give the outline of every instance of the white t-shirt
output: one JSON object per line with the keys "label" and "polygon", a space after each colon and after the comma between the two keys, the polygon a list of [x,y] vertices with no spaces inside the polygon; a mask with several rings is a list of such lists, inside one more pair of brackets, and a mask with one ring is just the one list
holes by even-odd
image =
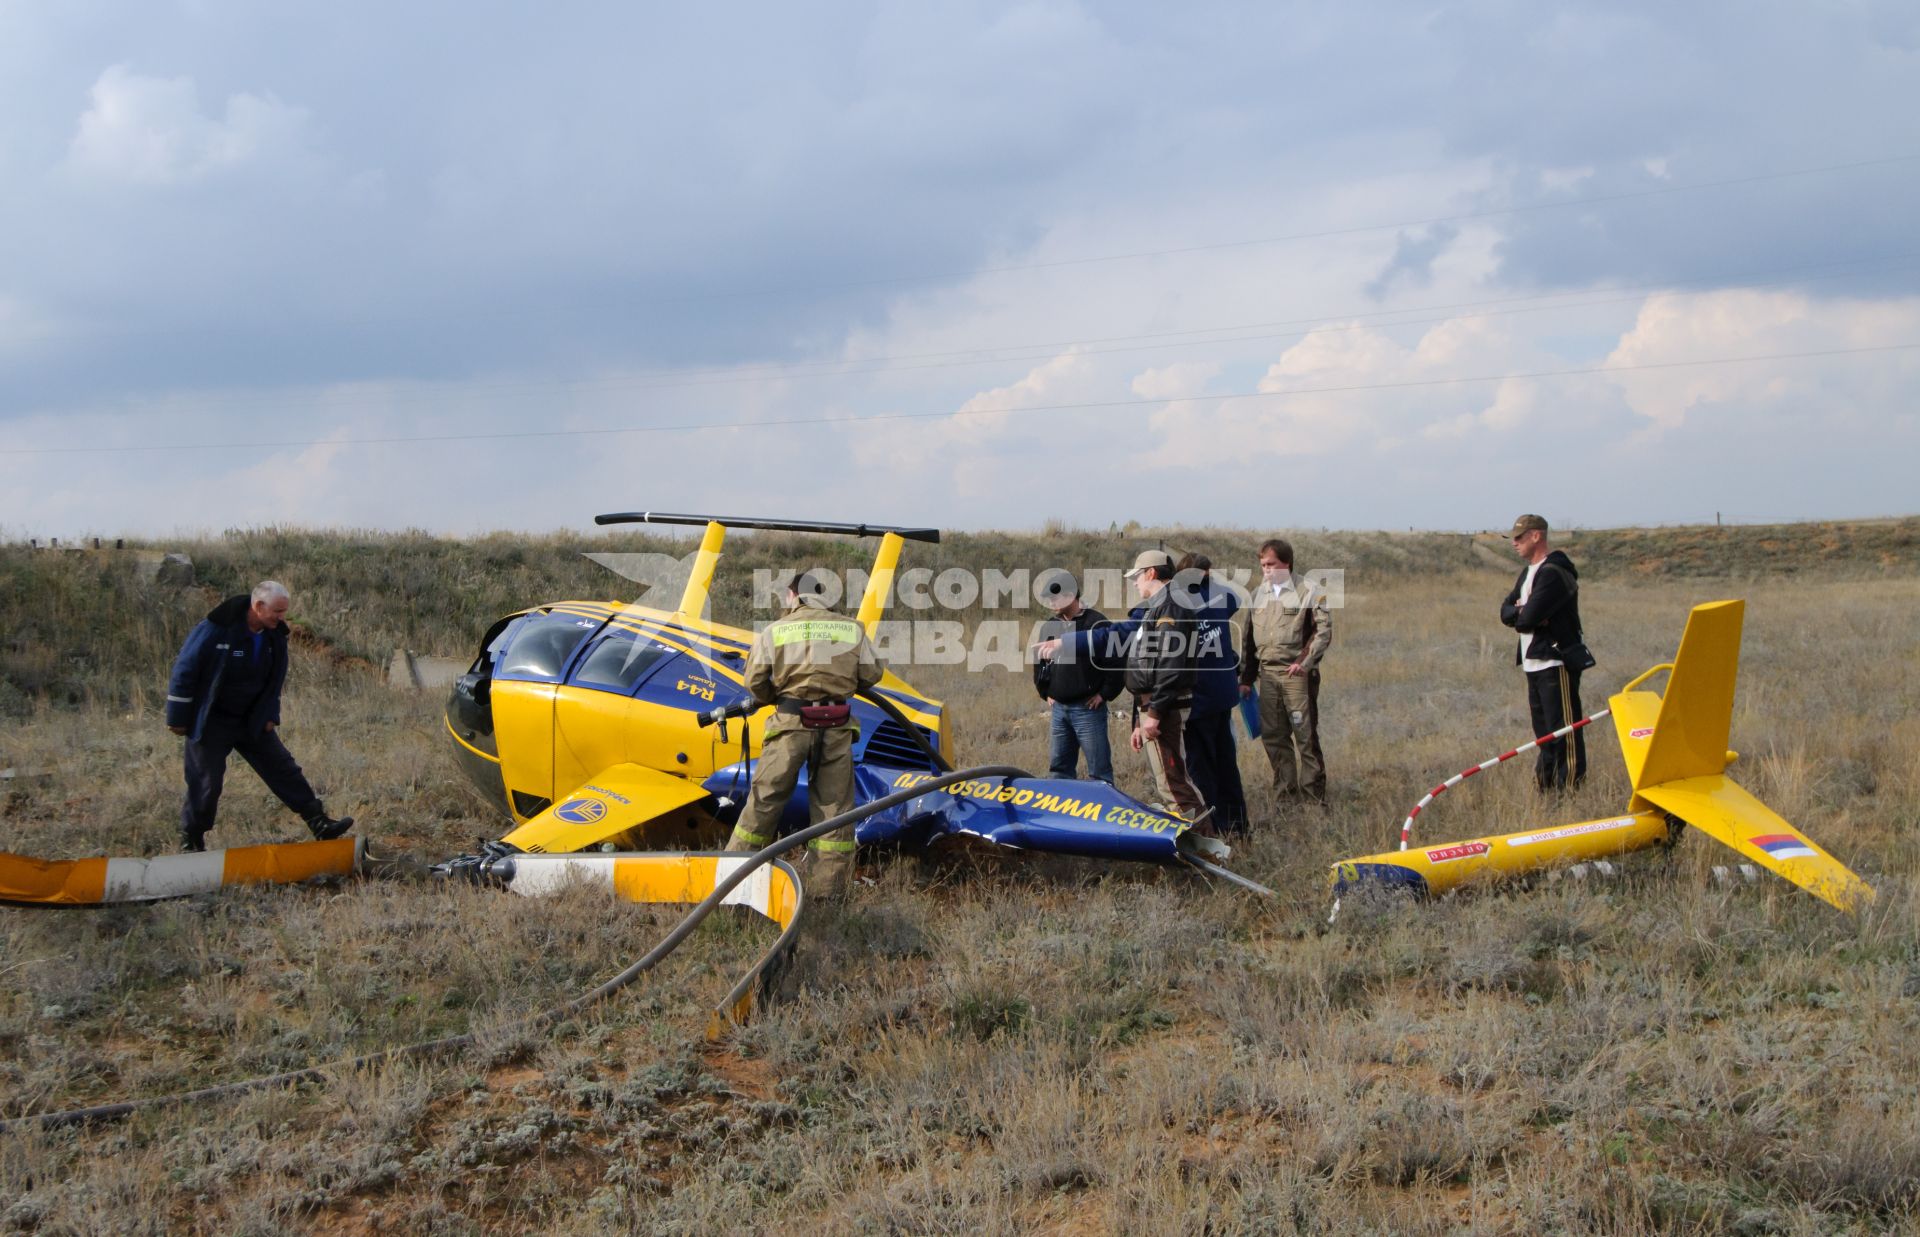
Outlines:
{"label": "white t-shirt", "polygon": [[[1529,672],[1550,669],[1561,666],[1563,662],[1557,659],[1534,659],[1526,656],[1526,650],[1533,637],[1533,633],[1520,633],[1519,638],[1519,648],[1522,671]],[[1536,574],[1542,564],[1535,563],[1528,566],[1519,595],[1519,603],[1523,608],[1529,599]]]}

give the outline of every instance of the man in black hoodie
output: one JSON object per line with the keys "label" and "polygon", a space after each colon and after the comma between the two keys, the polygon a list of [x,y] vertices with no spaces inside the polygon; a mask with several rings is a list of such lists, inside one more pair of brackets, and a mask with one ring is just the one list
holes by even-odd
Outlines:
{"label": "man in black hoodie", "polygon": [[176,660],[169,682],[165,720],[172,733],[185,737],[186,794],[181,814],[181,850],[203,852],[206,834],[213,826],[229,754],[237,751],[284,804],[301,816],[317,840],[339,838],[353,826],[352,818],[331,819],[292,755],[275,733],[280,720],[280,698],[288,667],[288,640],[284,620],[291,601],[286,588],[275,581],[263,581],[248,595],[229,597],[191,631]]}
{"label": "man in black hoodie", "polygon": [[[1578,689],[1585,649],[1579,612],[1577,569],[1565,553],[1550,548],[1548,522],[1540,515],[1526,514],[1517,518],[1510,533],[1514,550],[1527,562],[1501,607],[1501,622],[1519,632],[1515,658],[1525,674],[1531,720],[1535,737],[1549,734],[1584,716]],[[1564,790],[1570,781],[1566,740],[1542,743],[1537,752],[1536,782],[1543,793]],[[1577,788],[1586,772],[1584,730],[1571,735],[1573,751],[1571,782]]]}

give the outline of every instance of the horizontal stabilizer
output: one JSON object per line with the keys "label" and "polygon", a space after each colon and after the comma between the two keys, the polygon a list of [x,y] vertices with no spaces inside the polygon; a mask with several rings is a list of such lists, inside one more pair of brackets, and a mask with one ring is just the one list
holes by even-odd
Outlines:
{"label": "horizontal stabilizer", "polygon": [[1618,737],[1622,756],[1627,768],[1630,785],[1638,787],[1663,701],[1658,693],[1644,690],[1630,690],[1614,694],[1609,701],[1609,712]]}
{"label": "horizontal stabilizer", "polygon": [[1640,796],[1841,910],[1854,911],[1872,900],[1875,892],[1854,873],[1782,819],[1757,798],[1725,776],[1716,774],[1640,787]]}
{"label": "horizontal stabilizer", "polygon": [[605,769],[505,836],[502,841],[527,853],[560,853],[580,851],[612,839],[705,798],[707,791],[693,782],[633,763],[621,763]]}

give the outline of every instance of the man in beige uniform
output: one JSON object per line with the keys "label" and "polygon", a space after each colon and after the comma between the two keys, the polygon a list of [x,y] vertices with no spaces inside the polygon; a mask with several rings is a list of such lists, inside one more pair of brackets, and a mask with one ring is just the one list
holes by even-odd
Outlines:
{"label": "man in beige uniform", "polygon": [[1312,803],[1326,802],[1326,772],[1318,735],[1319,665],[1333,638],[1330,610],[1324,593],[1292,572],[1293,551],[1289,542],[1275,538],[1263,543],[1258,554],[1263,580],[1255,587],[1251,603],[1236,614],[1242,696],[1259,686],[1262,738],[1272,770],[1277,793],[1284,799],[1302,795]]}
{"label": "man in beige uniform", "polygon": [[[848,703],[857,692],[879,683],[884,671],[861,625],[829,608],[820,598],[818,580],[810,573],[799,576],[787,590],[785,614],[756,635],[746,665],[746,685],[758,704],[776,706],[764,729],[763,743],[748,798],[727,846],[728,851],[756,851],[775,841],[781,817],[804,767],[808,770],[810,823],[818,823],[855,807],[852,744],[858,730]],[[811,842],[805,874],[811,891],[826,897],[843,896],[851,882],[856,846],[852,824]]]}

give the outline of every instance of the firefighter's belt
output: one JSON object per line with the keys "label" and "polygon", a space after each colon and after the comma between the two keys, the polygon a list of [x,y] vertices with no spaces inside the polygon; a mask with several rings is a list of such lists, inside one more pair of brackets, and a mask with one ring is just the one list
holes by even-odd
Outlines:
{"label": "firefighter's belt", "polygon": [[798,716],[804,729],[816,730],[836,728],[847,724],[851,717],[851,708],[845,700],[837,699],[810,701],[793,697],[782,697],[777,702],[776,711]]}

